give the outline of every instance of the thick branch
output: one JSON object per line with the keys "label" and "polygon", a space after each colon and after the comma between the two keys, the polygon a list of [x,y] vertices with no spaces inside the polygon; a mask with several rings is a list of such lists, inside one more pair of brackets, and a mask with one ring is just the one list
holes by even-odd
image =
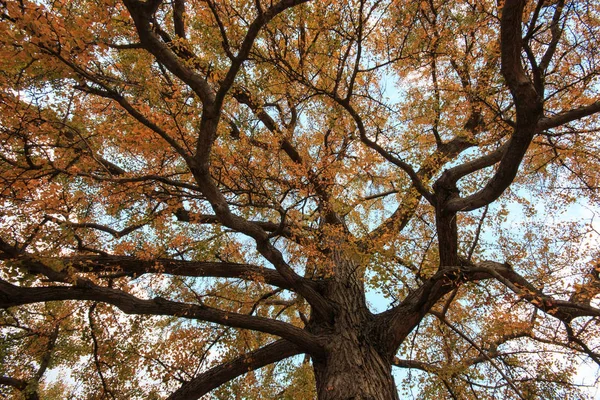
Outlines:
{"label": "thick branch", "polygon": [[167,69],[190,87],[199,97],[204,105],[212,105],[214,102],[214,93],[205,79],[183,63],[179,59],[175,53],[164,43],[160,39],[153,31],[150,22],[152,15],[142,3],[132,0],[123,0],[135,24],[141,43],[145,49],[155,56]]}
{"label": "thick branch", "polygon": [[176,35],[182,38],[185,38],[185,27],[183,15],[185,11],[185,0],[174,0],[172,5],[173,9],[173,16],[174,30]]}
{"label": "thick branch", "polygon": [[226,363],[217,366],[201,374],[185,384],[179,389],[168,397],[168,400],[184,400],[197,399],[206,394],[210,391],[227,382],[250,371],[255,370],[270,364],[301,353],[300,349],[292,343],[284,340],[280,340],[264,347],[246,354]]}
{"label": "thick branch", "polygon": [[88,281],[76,286],[34,287],[21,287],[13,285],[0,279],[0,308],[6,308],[20,305],[51,301],[78,300],[89,300],[101,302],[113,305],[128,314],[149,315],[162,315],[175,316],[206,321],[237,328],[248,329],[271,334],[284,338],[297,345],[304,351],[318,356],[323,352],[316,338],[304,330],[284,322],[262,317],[252,316],[219,310],[208,306],[171,301],[160,297],[144,300],[117,289],[108,288],[97,286]]}
{"label": "thick branch", "polygon": [[29,386],[28,382],[10,377],[4,376],[0,376],[0,385],[8,386],[12,387],[21,392],[25,400],[39,400],[39,396],[36,390]]}
{"label": "thick branch", "polygon": [[540,119],[537,125],[537,130],[541,132],[548,129],[555,128],[568,123],[594,114],[600,112],[600,101],[597,101],[589,105],[577,108],[559,113],[551,117],[545,117]]}
{"label": "thick branch", "polygon": [[468,280],[478,280],[494,278],[501,282],[517,295],[531,304],[538,309],[563,321],[570,321],[574,318],[586,316],[595,317],[600,317],[600,309],[572,301],[557,300],[550,296],[545,294],[526,279],[515,271],[509,264],[503,264],[492,261],[485,261],[475,265],[464,267],[465,275]]}
{"label": "thick branch", "polygon": [[[287,289],[291,288],[288,282],[275,270],[255,265],[223,262],[191,261],[185,261],[169,259],[145,260],[124,256],[74,256],[60,259],[68,266],[76,268],[82,272],[101,272],[120,271],[133,274],[137,276],[148,273],[162,273],[172,275],[195,277],[211,277],[234,278],[257,281],[263,281],[268,284]],[[306,284],[316,286],[315,282],[307,280]]]}
{"label": "thick branch", "polygon": [[57,322],[50,334],[47,338],[48,342],[47,342],[45,350],[41,358],[38,369],[35,374],[34,378],[36,382],[39,382],[46,371],[50,365],[51,360],[59,333],[60,326]]}
{"label": "thick branch", "polygon": [[457,166],[444,171],[439,180],[441,182],[456,182],[461,178],[469,174],[491,166],[500,161],[507,150],[509,141],[495,150],[471,161]]}
{"label": "thick branch", "polygon": [[27,382],[26,381],[10,377],[4,376],[0,376],[0,385],[9,386],[14,388],[20,391],[24,391],[27,386]]}
{"label": "thick branch", "polygon": [[[220,221],[216,215],[194,213],[184,209],[185,208],[180,208],[175,213],[175,215],[179,221],[202,224],[220,224]],[[298,236],[298,232],[293,232],[288,225],[284,224],[283,227],[278,223],[266,221],[250,220],[249,222],[256,225],[265,231],[270,232],[277,232],[278,235],[292,239]],[[306,226],[304,229],[308,229]]]}
{"label": "thick branch", "polygon": [[451,267],[439,272],[431,278],[426,281],[416,290],[411,293],[397,306],[378,315],[378,322],[383,329],[386,345],[391,346],[384,350],[394,352],[396,349],[437,301],[463,281],[474,281],[494,278],[498,280],[522,298],[540,310],[553,316],[563,321],[570,321],[574,318],[585,316],[600,317],[600,310],[589,305],[555,299],[543,293],[515,271],[507,264],[502,264],[491,261],[485,261],[475,265],[465,260],[460,260],[466,265],[459,267]]}
{"label": "thick branch", "polygon": [[[536,90],[525,72],[521,62],[522,40],[522,18],[525,0],[506,0],[502,9],[501,30],[501,72],[510,90],[515,103],[516,111],[516,126],[495,174],[479,192],[465,198],[454,196],[444,205],[444,210],[450,213],[461,211],[470,211],[484,206],[491,203],[499,197],[513,181],[518,171],[519,167],[536,131],[537,124],[543,112],[543,108],[541,96]],[[456,182],[438,180],[439,187],[453,187]]]}
{"label": "thick branch", "polygon": [[383,340],[381,341],[386,347],[383,351],[393,355],[396,351],[398,347],[429,311],[434,304],[446,294],[456,287],[452,279],[452,274],[447,271],[439,272],[426,281],[417,289],[409,294],[400,304],[393,308],[377,315],[378,323]]}
{"label": "thick branch", "polygon": [[[404,195],[400,204],[391,216],[369,234],[368,240],[375,240],[388,232],[398,232],[403,230],[413,216],[421,200],[421,196],[413,184]],[[465,150],[473,146],[473,143],[461,137],[457,137],[445,143],[439,145],[435,152],[428,156],[423,163],[421,168],[417,171],[417,176],[423,181],[427,181],[440,170],[443,165],[448,161],[457,156]],[[361,242],[361,246],[366,246],[366,243]]]}
{"label": "thick branch", "polygon": [[[43,259],[53,265],[60,264],[65,270],[72,268],[81,273],[111,273],[120,272],[134,276],[139,276],[150,273],[155,274],[161,273],[171,275],[194,277],[207,277],[236,278],[260,282],[286,289],[291,288],[288,282],[275,270],[255,265],[223,262],[197,261],[188,261],[169,259],[161,259],[145,260],[133,257],[125,256],[102,255],[100,256],[91,255],[87,256],[79,256],[48,258]],[[1,249],[0,259],[10,259],[13,264],[21,267],[34,274],[40,273],[53,280],[64,281],[68,277],[63,273],[58,272],[45,266],[42,262],[34,259],[27,255],[20,255],[16,249],[0,240],[0,245],[4,244]],[[311,285],[316,289],[318,284],[306,279],[305,285]]]}
{"label": "thick branch", "polygon": [[[563,0],[559,0],[555,2],[556,6],[554,14],[552,20],[550,28],[551,34],[551,40],[538,66],[540,75],[542,78],[545,74],[548,67],[557,48],[557,46],[562,35],[562,29],[559,25],[563,10],[565,1]],[[544,90],[543,89],[543,84],[544,83],[540,82],[540,89]]]}

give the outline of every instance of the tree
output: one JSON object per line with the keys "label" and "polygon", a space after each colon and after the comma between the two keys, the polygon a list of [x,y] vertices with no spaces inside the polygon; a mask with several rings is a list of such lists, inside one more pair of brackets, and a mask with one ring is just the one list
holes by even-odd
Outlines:
{"label": "tree", "polygon": [[[0,393],[23,398],[142,398],[197,399],[210,392],[216,398],[394,399],[413,389],[423,398],[584,398],[574,378],[581,359],[600,365],[599,323],[600,268],[596,233],[588,220],[570,217],[577,206],[598,210],[600,81],[600,3],[587,1],[457,1],[160,0],[102,0],[52,1],[0,0],[1,167],[0,282]],[[383,312],[368,305],[379,293],[389,301]],[[397,387],[391,370],[408,370]],[[55,379],[45,379],[48,370],[62,371]]]}

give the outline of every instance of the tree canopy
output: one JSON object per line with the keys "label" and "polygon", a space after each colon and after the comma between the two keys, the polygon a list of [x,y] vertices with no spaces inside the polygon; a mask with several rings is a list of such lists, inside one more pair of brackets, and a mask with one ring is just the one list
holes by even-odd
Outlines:
{"label": "tree canopy", "polygon": [[201,397],[259,399],[391,399],[413,394],[417,399],[491,399],[588,398],[577,376],[581,363],[600,367],[600,241],[592,218],[599,209],[600,2],[577,0],[426,0],[223,0],[0,0],[0,395],[26,399],[197,399]]}

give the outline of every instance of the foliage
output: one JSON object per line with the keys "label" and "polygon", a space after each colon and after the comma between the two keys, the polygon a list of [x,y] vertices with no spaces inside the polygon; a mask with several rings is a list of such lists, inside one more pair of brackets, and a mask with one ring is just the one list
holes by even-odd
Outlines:
{"label": "foliage", "polygon": [[[598,235],[591,217],[598,209],[600,102],[600,3],[576,0],[437,1],[181,0],[1,0],[0,13],[0,395],[21,398],[248,398],[389,398],[410,392],[423,399],[587,398],[576,377],[582,361],[600,366],[600,273]],[[392,368],[402,371],[393,386]]]}

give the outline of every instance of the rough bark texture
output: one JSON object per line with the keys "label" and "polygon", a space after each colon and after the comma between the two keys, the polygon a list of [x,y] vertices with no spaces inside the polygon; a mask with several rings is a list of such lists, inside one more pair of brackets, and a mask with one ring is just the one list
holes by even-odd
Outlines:
{"label": "rough bark texture", "polygon": [[365,298],[364,271],[352,255],[336,249],[332,254],[334,269],[325,291],[325,296],[335,304],[336,314],[332,325],[315,319],[312,330],[326,338],[323,344],[325,356],[312,360],[317,386],[317,392],[319,400],[365,399],[397,399],[397,390],[391,372],[391,359],[393,355],[386,354],[379,346],[378,333],[375,322],[375,318],[368,309]]}
{"label": "rough bark texture", "polygon": [[391,372],[391,363],[380,355],[376,349],[353,331],[340,332],[336,340],[330,343],[328,347],[328,354],[325,361],[314,361],[314,370],[317,386],[317,392],[319,400],[372,400],[379,399],[383,400],[398,399],[397,390]]}

